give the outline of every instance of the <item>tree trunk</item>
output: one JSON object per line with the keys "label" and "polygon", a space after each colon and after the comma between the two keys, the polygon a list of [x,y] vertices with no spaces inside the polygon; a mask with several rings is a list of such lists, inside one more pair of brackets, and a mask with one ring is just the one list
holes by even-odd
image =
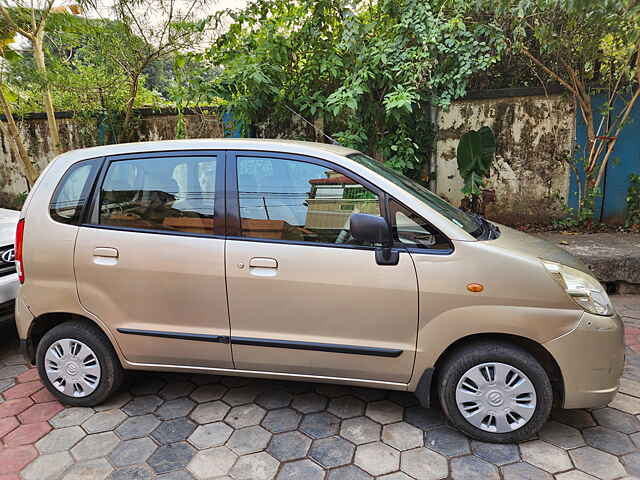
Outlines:
{"label": "tree trunk", "polygon": [[56,154],[61,153],[61,147],[58,126],[55,117],[55,110],[53,104],[52,97],[48,82],[46,78],[46,67],[45,63],[43,42],[44,32],[42,29],[34,38],[33,42],[34,56],[37,70],[43,77],[45,86],[42,94],[44,107],[47,119],[49,134],[49,141],[51,150]]}
{"label": "tree trunk", "polygon": [[130,124],[133,111],[134,104],[137,96],[139,74],[135,74],[132,78],[132,82],[129,89],[129,98],[127,103],[125,116],[120,134],[118,137],[118,142],[121,143],[128,140],[130,136],[129,133],[129,124]]}
{"label": "tree trunk", "polygon": [[8,131],[10,139],[14,146],[22,165],[24,173],[27,178],[28,183],[30,188],[34,184],[38,176],[38,174],[30,159],[27,151],[25,147],[16,124],[14,120],[10,106],[6,99],[3,89],[0,87],[0,106],[6,118]]}

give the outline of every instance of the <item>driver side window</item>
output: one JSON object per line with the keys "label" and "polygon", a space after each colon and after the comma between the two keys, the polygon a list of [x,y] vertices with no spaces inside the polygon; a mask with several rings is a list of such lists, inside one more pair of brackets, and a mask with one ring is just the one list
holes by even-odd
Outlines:
{"label": "driver side window", "polygon": [[380,204],[378,196],[352,179],[327,167],[303,161],[276,158],[239,156],[237,160],[239,206],[241,221],[242,237],[322,243],[359,245],[349,233],[351,213],[365,213],[380,216]]}

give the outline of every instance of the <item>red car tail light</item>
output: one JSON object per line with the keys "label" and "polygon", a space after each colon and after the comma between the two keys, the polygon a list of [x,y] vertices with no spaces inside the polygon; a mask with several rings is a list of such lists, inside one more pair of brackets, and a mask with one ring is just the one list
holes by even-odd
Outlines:
{"label": "red car tail light", "polygon": [[23,284],[25,277],[24,273],[23,252],[23,241],[25,220],[24,218],[19,220],[16,230],[15,247],[15,264],[19,279],[20,283]]}

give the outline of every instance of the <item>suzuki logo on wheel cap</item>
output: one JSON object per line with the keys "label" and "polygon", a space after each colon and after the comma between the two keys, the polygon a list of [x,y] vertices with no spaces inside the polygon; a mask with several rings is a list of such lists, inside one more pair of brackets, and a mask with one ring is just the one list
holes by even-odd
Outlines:
{"label": "suzuki logo on wheel cap", "polygon": [[4,263],[14,263],[15,259],[15,250],[12,248],[3,252],[1,256],[0,257]]}

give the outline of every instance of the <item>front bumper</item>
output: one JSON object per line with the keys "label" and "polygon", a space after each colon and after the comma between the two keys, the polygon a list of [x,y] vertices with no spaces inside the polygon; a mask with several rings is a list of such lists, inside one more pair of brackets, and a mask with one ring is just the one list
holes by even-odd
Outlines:
{"label": "front bumper", "polygon": [[564,388],[563,408],[591,408],[604,406],[611,402],[617,391],[619,382],[624,366],[624,329],[622,319],[617,315],[606,317],[590,314],[585,312],[576,328],[570,332],[543,345],[552,355],[558,364],[563,378]]}

